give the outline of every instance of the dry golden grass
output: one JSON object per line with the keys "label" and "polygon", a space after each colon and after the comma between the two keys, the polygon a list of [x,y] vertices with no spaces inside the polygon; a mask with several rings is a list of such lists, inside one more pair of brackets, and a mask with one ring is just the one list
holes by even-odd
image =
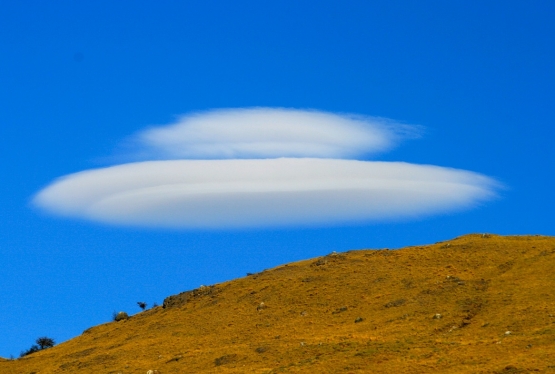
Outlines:
{"label": "dry golden grass", "polygon": [[92,327],[74,339],[17,360],[0,362],[0,373],[143,373],[156,369],[160,374],[179,373],[411,373],[508,373],[555,372],[555,237],[468,235],[446,242],[394,250],[362,250],[335,254],[282,266],[243,278],[169,297],[162,306],[138,314],[127,320]]}

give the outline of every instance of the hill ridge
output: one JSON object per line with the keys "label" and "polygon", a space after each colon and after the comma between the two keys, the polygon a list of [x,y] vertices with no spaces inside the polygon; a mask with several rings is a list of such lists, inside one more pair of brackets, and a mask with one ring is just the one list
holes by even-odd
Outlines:
{"label": "hill ridge", "polygon": [[553,293],[555,286],[555,238],[546,236],[501,236],[490,234],[469,234],[435,244],[412,246],[394,250],[380,249],[352,250],[286,264],[244,277],[183,292],[166,298],[163,305],[137,314],[126,320],[90,327],[81,335],[52,348],[12,361],[0,361],[0,373],[145,373],[149,370],[158,370],[160,374],[211,372],[257,372],[264,373],[287,372],[379,372],[416,373],[455,372],[508,373],[537,371],[555,373],[555,299]]}

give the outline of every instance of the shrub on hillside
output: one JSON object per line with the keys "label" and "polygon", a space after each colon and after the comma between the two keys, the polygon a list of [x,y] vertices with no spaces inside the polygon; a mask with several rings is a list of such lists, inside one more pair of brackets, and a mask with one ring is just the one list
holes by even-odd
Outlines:
{"label": "shrub on hillside", "polygon": [[144,311],[147,306],[147,303],[145,302],[137,302],[138,306]]}
{"label": "shrub on hillside", "polygon": [[23,357],[36,352],[40,350],[40,348],[36,345],[32,345],[29,349],[25,350],[20,353],[20,357]]}
{"label": "shrub on hillside", "polygon": [[20,353],[20,357],[23,357],[41,350],[53,347],[55,343],[54,339],[44,336],[46,337],[40,337],[36,340],[36,344],[33,345],[28,349]]}
{"label": "shrub on hillside", "polygon": [[55,345],[55,341],[51,338],[44,336],[46,337],[41,337],[36,340],[36,344],[38,345],[40,349],[44,349],[53,347]]}
{"label": "shrub on hillside", "polygon": [[117,313],[115,312],[114,312],[112,317],[113,319],[113,321],[119,321],[124,320],[129,318],[128,314],[125,312],[121,311]]}

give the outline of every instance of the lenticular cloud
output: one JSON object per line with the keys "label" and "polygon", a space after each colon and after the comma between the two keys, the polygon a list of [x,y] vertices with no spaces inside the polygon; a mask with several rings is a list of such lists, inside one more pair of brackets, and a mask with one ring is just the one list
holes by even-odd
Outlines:
{"label": "lenticular cloud", "polygon": [[117,225],[198,229],[320,225],[355,222],[370,222],[411,218],[468,208],[495,196],[497,184],[493,179],[473,172],[428,165],[420,165],[398,162],[376,162],[347,159],[389,149],[402,137],[414,132],[414,128],[398,125],[391,121],[310,111],[258,108],[235,110],[222,110],[180,118],[178,123],[141,132],[135,137],[141,156],[149,155],[146,161],[84,171],[59,178],[36,195],[33,204],[54,214]]}
{"label": "lenticular cloud", "polygon": [[81,172],[62,178],[38,194],[35,201],[38,205],[62,215],[83,217],[98,221],[126,225],[204,228],[318,224],[351,221],[371,221],[436,213],[464,207],[470,203],[491,197],[492,180],[474,173],[432,166],[387,162],[369,162],[349,160],[303,159],[281,158],[268,160],[184,160],[140,162]]}
{"label": "lenticular cloud", "polygon": [[137,134],[132,141],[139,149],[139,157],[155,159],[239,159],[293,157],[340,158],[354,158],[387,150],[395,145],[398,140],[404,137],[417,135],[419,129],[414,126],[402,125],[386,119],[353,115],[341,115],[317,111],[276,109],[272,108],[256,108],[252,109],[228,109],[183,116],[174,124],[148,129]]}

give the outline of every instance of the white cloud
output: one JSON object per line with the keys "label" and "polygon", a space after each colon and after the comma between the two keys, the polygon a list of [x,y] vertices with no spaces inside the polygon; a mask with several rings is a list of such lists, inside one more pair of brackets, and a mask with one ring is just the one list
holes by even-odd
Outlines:
{"label": "white cloud", "polygon": [[329,158],[356,158],[390,149],[403,137],[416,136],[419,128],[415,126],[403,125],[388,119],[355,115],[342,115],[312,110],[300,110],[277,108],[253,108],[249,109],[235,109],[215,110],[181,117],[175,124],[151,128],[136,134],[131,141],[137,149],[134,156],[141,159],[220,159],[253,158],[304,157]]}
{"label": "white cloud", "polygon": [[131,138],[135,148],[134,158],[145,161],[86,171],[62,177],[38,193],[33,200],[35,206],[54,214],[117,225],[186,228],[231,228],[329,224],[394,220],[428,215],[468,208],[494,197],[498,184],[491,178],[467,171],[397,162],[350,161],[392,148],[401,139],[418,135],[418,127],[403,125],[391,120],[353,115],[341,115],[317,111],[266,108],[216,110],[182,117],[174,124],[148,129]]}
{"label": "white cloud", "polygon": [[262,160],[180,160],[139,162],[80,172],[59,179],[38,193],[33,200],[35,205],[51,213],[119,225],[186,228],[231,228],[294,225],[317,225],[356,221],[361,222],[415,217],[467,208],[495,196],[496,181],[482,175],[466,171],[427,165],[417,165],[405,163],[303,158],[279,158]]}

